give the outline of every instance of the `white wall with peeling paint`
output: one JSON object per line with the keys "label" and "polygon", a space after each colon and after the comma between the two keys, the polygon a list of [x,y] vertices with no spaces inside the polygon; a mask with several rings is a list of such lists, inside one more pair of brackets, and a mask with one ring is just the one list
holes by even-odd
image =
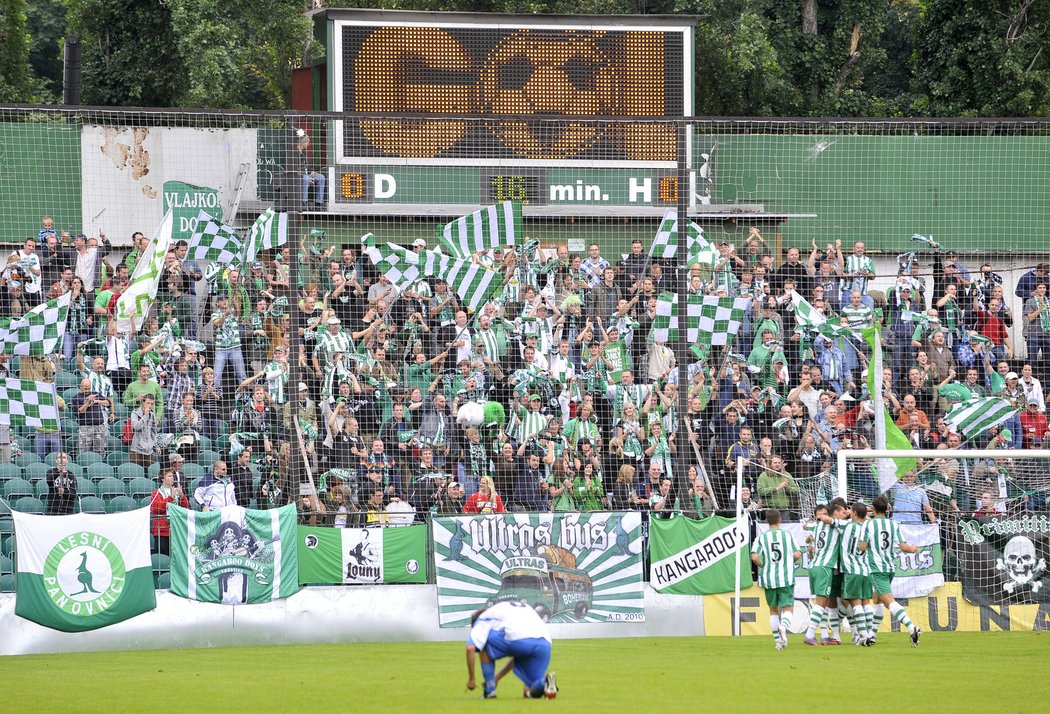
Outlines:
{"label": "white wall with peeling paint", "polygon": [[128,246],[133,232],[138,230],[150,236],[164,215],[163,189],[165,182],[176,181],[217,190],[224,215],[228,212],[234,199],[237,176],[244,164],[247,170],[243,193],[244,200],[256,197],[257,133],[254,129],[207,129],[152,127],[117,127],[88,125],[82,129],[81,152],[83,178],[82,211],[85,232],[96,236],[99,229],[103,230],[115,246]]}

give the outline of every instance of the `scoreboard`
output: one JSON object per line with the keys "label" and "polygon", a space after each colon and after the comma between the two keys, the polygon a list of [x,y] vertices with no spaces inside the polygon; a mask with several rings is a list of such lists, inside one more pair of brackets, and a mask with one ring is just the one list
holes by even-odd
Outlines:
{"label": "scoreboard", "polygon": [[693,102],[693,22],[679,17],[577,16],[517,16],[481,14],[329,10],[324,12],[328,35],[329,109],[347,115],[330,128],[335,204],[477,204],[516,199],[535,206],[653,207],[677,202],[678,136],[675,122],[658,120],[691,115]]}

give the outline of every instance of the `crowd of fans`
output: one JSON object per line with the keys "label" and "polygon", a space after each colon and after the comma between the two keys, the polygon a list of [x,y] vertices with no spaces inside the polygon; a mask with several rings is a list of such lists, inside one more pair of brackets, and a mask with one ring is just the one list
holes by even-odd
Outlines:
{"label": "crowd of fans", "polygon": [[[650,260],[641,241],[611,259],[594,243],[583,256],[530,244],[473,257],[504,274],[504,290],[473,313],[441,277],[399,289],[377,271],[358,246],[327,246],[323,231],[305,231],[301,241],[245,266],[194,263],[181,240],[169,252],[154,309],[128,332],[114,319],[114,307],[149,240],[137,232],[127,257],[114,261],[107,238],[59,235],[45,218],[40,234],[11,255],[3,272],[0,309],[15,317],[44,300],[68,293],[73,297],[62,352],[50,358],[0,356],[0,374],[66,384],[62,432],[0,428],[0,461],[31,453],[48,465],[43,505],[48,513],[72,513],[83,498],[71,468],[88,452],[111,464],[133,463],[154,479],[154,535],[167,536],[163,513],[168,501],[210,510],[229,504],[274,508],[298,491],[304,520],[341,525],[412,523],[429,514],[640,509],[656,517],[701,516],[734,507],[737,456],[744,456],[744,507],[772,507],[800,515],[835,488],[834,453],[874,444],[872,400],[865,385],[870,353],[858,330],[877,323],[885,352],[882,399],[915,448],[1039,448],[1050,445],[1043,386],[1050,363],[1050,266],[1041,263],[1010,286],[986,264],[967,266],[954,254],[930,245],[925,273],[912,253],[903,257],[889,289],[872,290],[877,271],[863,244],[788,249],[779,261],[755,228],[740,251],[722,242],[713,267],[694,266],[680,274],[690,292],[751,298],[744,323],[731,347],[696,354],[651,339],[659,293],[678,290],[677,271],[663,260]],[[940,459],[922,463],[892,490],[896,518],[909,521],[1046,506],[1041,491],[1020,462]],[[944,413],[964,395],[1002,395],[1020,414],[969,441],[947,426]],[[851,460],[847,483],[854,494],[871,499],[880,490],[872,464]],[[796,320],[797,294],[844,331],[832,335]],[[1021,315],[1006,307],[1005,289],[1024,300]],[[1026,347],[1012,343],[1009,327],[1021,322]],[[299,357],[298,380],[290,382],[291,347]],[[680,384],[675,356],[689,355]],[[679,419],[684,419],[687,444],[679,441]]]}

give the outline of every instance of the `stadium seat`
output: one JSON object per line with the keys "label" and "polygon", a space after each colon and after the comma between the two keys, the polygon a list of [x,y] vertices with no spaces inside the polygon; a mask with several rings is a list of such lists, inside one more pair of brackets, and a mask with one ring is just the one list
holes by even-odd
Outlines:
{"label": "stadium seat", "polygon": [[9,574],[14,572],[14,561],[8,555],[0,555],[0,574]]}
{"label": "stadium seat", "polygon": [[126,481],[126,491],[129,496],[140,499],[144,497],[152,497],[153,492],[156,488],[155,484],[150,479],[143,477],[137,477]]}
{"label": "stadium seat", "polygon": [[[61,394],[62,398],[64,399],[67,405],[69,405],[79,392],[79,387],[75,385],[74,386],[63,388]],[[75,424],[75,420],[71,420]],[[56,385],[57,387],[57,380]]]}
{"label": "stadium seat", "polygon": [[7,481],[3,484],[3,492],[5,497],[9,500],[14,500],[21,497],[27,496],[32,497],[34,493],[33,485],[28,481],[22,478],[15,478]]}
{"label": "stadium seat", "polygon": [[16,540],[14,535],[7,535],[0,538],[0,553],[12,558],[16,548]]}
{"label": "stadium seat", "polygon": [[206,474],[206,470],[201,466],[197,464],[188,462],[183,466],[184,475],[187,480],[197,479],[202,477]]}
{"label": "stadium seat", "polygon": [[31,451],[25,451],[12,460],[14,464],[22,468],[24,468],[30,464],[41,463],[41,459],[36,454]]}
{"label": "stadium seat", "polygon": [[65,395],[72,389],[74,393],[79,390],[80,379],[77,374],[65,371],[56,373],[55,382],[57,388],[63,390],[63,397],[68,403],[69,399]]}
{"label": "stadium seat", "polygon": [[51,467],[43,462],[36,463],[27,465],[24,469],[24,476],[27,480],[34,481],[44,479],[46,479],[47,474]]}
{"label": "stadium seat", "polygon": [[94,452],[85,452],[77,455],[77,463],[86,468],[91,465],[102,462],[103,460],[102,456]]}
{"label": "stadium seat", "polygon": [[194,493],[199,485],[201,479],[194,479],[189,481],[189,488],[186,494],[187,498],[191,501],[192,506],[192,498]]}
{"label": "stadium seat", "polygon": [[9,536],[13,535],[14,531],[13,521],[10,515],[0,517],[0,537]]}
{"label": "stadium seat", "polygon": [[116,420],[110,424],[109,429],[109,435],[118,439],[122,438],[125,421]]}
{"label": "stadium seat", "polygon": [[96,462],[86,467],[86,476],[93,481],[98,481],[105,478],[112,478],[114,474],[114,471],[113,467],[103,462]]}
{"label": "stadium seat", "polygon": [[75,458],[79,452],[78,445],[78,437],[75,435],[65,436],[63,443],[64,450],[69,454],[71,458]]}
{"label": "stadium seat", "polygon": [[229,447],[229,435],[220,435],[214,442],[213,449],[221,454],[224,459],[228,457]]}
{"label": "stadium seat", "polygon": [[161,553],[153,553],[151,556],[151,564],[154,572],[168,571],[170,566],[170,557]]}
{"label": "stadium seat", "polygon": [[89,496],[97,496],[97,489],[94,482],[83,476],[76,477],[78,496],[82,497]]}
{"label": "stadium seat", "polygon": [[145,470],[141,465],[130,462],[125,462],[116,467],[116,476],[127,483],[133,479],[145,477]]}
{"label": "stadium seat", "polygon": [[66,436],[78,436],[79,426],[75,419],[66,419],[61,421],[60,425],[61,427],[61,433]]}
{"label": "stadium seat", "polygon": [[129,496],[123,495],[112,498],[107,504],[106,509],[108,513],[118,513],[137,509],[139,506],[138,502]]}
{"label": "stadium seat", "polygon": [[127,453],[128,448],[119,437],[110,436],[107,440],[107,451],[111,453],[120,453],[125,460],[129,459]]}
{"label": "stadium seat", "polygon": [[147,470],[147,476],[156,482],[159,478],[161,465],[159,461],[154,461]]}
{"label": "stadium seat", "polygon": [[57,459],[58,452],[49,452],[45,457],[43,462],[49,467],[54,467]]}
{"label": "stadium seat", "polygon": [[106,455],[105,463],[115,469],[128,462],[128,454],[125,452],[112,450]]}
{"label": "stadium seat", "polygon": [[102,499],[96,496],[83,496],[80,500],[80,510],[82,513],[97,514],[106,514],[106,504]]}
{"label": "stadium seat", "polygon": [[14,574],[2,574],[0,577],[0,592],[15,592],[15,578]]}
{"label": "stadium seat", "polygon": [[139,507],[150,507],[152,499],[152,495],[144,497],[139,500]]}
{"label": "stadium seat", "polygon": [[22,477],[22,469],[18,466],[12,463],[0,464],[0,483],[2,483],[13,479]]}
{"label": "stadium seat", "polygon": [[127,406],[118,401],[114,407],[115,418],[115,422],[121,424],[122,427],[130,415],[131,411]]}
{"label": "stadium seat", "polygon": [[212,441],[210,438],[203,436],[199,436],[197,443],[197,448],[201,451],[208,450],[212,449]]}
{"label": "stadium seat", "polygon": [[166,571],[159,573],[155,580],[155,584],[157,589],[167,590],[170,589],[170,572]]}
{"label": "stadium seat", "polygon": [[12,443],[17,445],[22,451],[28,451],[32,449],[32,445],[29,439],[23,436],[19,435],[12,435]]}
{"label": "stadium seat", "polygon": [[84,477],[84,468],[72,461],[67,463],[67,469],[76,477]]}
{"label": "stadium seat", "polygon": [[36,479],[38,480],[32,481],[34,489],[34,495],[46,502],[49,491],[48,485],[46,479]]}
{"label": "stadium seat", "polygon": [[108,500],[118,496],[125,496],[127,493],[125,485],[121,480],[112,476],[108,476],[98,481],[97,490],[98,495],[105,500]]}
{"label": "stadium seat", "polygon": [[13,506],[13,509],[21,513],[44,514],[45,509],[43,501],[35,496],[24,496],[16,500]]}
{"label": "stadium seat", "polygon": [[197,463],[207,471],[210,471],[215,461],[222,459],[222,456],[216,451],[208,449],[210,450],[202,450],[198,456]]}

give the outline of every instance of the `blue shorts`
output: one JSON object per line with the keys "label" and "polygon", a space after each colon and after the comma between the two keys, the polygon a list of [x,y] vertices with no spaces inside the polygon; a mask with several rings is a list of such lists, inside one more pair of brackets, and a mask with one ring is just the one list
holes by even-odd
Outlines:
{"label": "blue shorts", "polygon": [[510,657],[514,659],[514,673],[529,689],[542,688],[544,683],[551,656],[551,643],[542,638],[529,638],[512,641],[506,640],[502,630],[490,633],[485,649],[490,658],[494,660]]}

